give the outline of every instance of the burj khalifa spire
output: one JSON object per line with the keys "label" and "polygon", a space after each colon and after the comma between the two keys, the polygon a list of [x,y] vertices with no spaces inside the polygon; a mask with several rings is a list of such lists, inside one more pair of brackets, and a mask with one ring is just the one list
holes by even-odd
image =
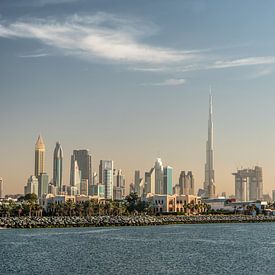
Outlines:
{"label": "burj khalifa spire", "polygon": [[211,89],[210,87],[209,102],[209,108],[208,129],[208,139],[206,143],[206,153],[205,174],[205,178],[204,185],[205,197],[211,198],[215,197],[215,177],[214,173],[213,150],[213,109],[212,96]]}

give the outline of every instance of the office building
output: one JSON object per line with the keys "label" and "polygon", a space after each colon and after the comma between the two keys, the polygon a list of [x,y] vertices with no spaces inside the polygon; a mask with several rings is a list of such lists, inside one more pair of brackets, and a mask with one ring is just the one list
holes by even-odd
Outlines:
{"label": "office building", "polygon": [[80,169],[79,169],[77,160],[74,159],[74,156],[72,156],[71,162],[70,185],[71,187],[75,187],[73,189],[75,193],[75,189],[77,190],[77,194],[81,193],[80,192],[80,185],[82,177],[82,175]]}
{"label": "office building", "polygon": [[135,191],[138,195],[140,197],[143,195],[144,191],[144,182],[142,176],[141,178],[141,174],[139,170],[137,170],[135,171],[134,180],[134,189]]}
{"label": "office building", "polygon": [[35,176],[37,179],[40,174],[45,172],[45,145],[41,135],[39,135],[39,136],[36,143],[35,148]]}
{"label": "office building", "polygon": [[86,195],[87,197],[88,193],[88,179],[82,179],[80,185],[80,195]]}
{"label": "office building", "polygon": [[194,195],[194,179],[193,175],[191,171],[189,171],[186,173],[185,171],[181,171],[180,175],[179,180],[180,191],[181,195]]}
{"label": "office building", "polygon": [[242,169],[233,174],[235,177],[235,196],[238,201],[247,201],[262,200],[263,184],[262,168],[257,166],[253,169]]}
{"label": "office building", "polygon": [[163,180],[164,178],[162,160],[159,158],[157,158],[154,168],[155,168],[155,194],[164,194],[164,187]]}
{"label": "office building", "polygon": [[31,194],[36,194],[38,197],[38,180],[36,176],[30,176],[30,178],[28,180],[27,184],[24,188],[24,195]]}
{"label": "office building", "polygon": [[38,177],[38,197],[40,198],[44,195],[48,194],[48,188],[49,182],[49,178],[47,173],[41,173]]}
{"label": "office building", "polygon": [[57,142],[54,150],[53,161],[53,183],[57,188],[60,193],[62,185],[63,169],[63,151],[61,146],[59,142]]}
{"label": "office building", "polygon": [[155,194],[155,168],[152,168],[149,172],[145,172],[144,185],[146,195],[147,194]]}
{"label": "office building", "polygon": [[123,174],[121,169],[118,170],[114,169],[113,174],[113,199],[116,200],[123,200],[125,196],[125,178]]}
{"label": "office building", "polygon": [[275,202],[275,190],[272,190],[272,201]]}
{"label": "office building", "polygon": [[55,196],[57,195],[57,188],[53,183],[49,183],[48,186],[48,194],[51,194]]}
{"label": "office building", "polygon": [[113,200],[113,171],[114,167],[113,162],[112,160],[102,160],[100,161],[99,170],[99,183],[104,185],[105,187],[105,199],[112,200]]}
{"label": "office building", "polygon": [[88,150],[84,149],[85,150],[74,150],[71,159],[71,163],[74,163],[72,162],[77,161],[78,167],[81,172],[81,178],[83,179],[87,179],[88,181],[88,185],[92,185],[92,164],[91,155],[90,155]]}
{"label": "office building", "polygon": [[165,167],[164,166],[163,173],[163,194],[168,195],[173,195],[173,181],[172,176],[173,172],[173,168],[169,166]]}

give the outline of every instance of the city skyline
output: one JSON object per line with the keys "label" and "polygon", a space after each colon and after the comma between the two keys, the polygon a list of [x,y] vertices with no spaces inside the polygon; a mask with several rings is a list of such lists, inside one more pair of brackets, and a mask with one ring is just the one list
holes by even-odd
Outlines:
{"label": "city skyline", "polygon": [[148,172],[157,156],[174,169],[174,182],[182,170],[194,172],[197,188],[202,187],[204,181],[205,143],[207,131],[208,87],[212,85],[215,114],[215,178],[217,193],[234,194],[234,178],[231,174],[238,168],[259,166],[263,168],[264,194],[275,188],[275,155],[273,151],[275,147],[275,102],[274,87],[275,57],[273,32],[275,3],[268,0],[264,6],[255,1],[233,1],[229,3],[217,1],[176,1],[171,5],[165,1],[158,1],[157,5],[149,1],[117,1],[116,6],[107,1],[63,1],[59,4],[55,1],[4,1],[0,2],[0,46],[1,70],[0,115],[1,119],[0,174],[5,184],[5,193],[20,193],[33,171],[33,145],[38,133],[42,133],[47,148],[45,155],[45,169],[52,179],[52,156],[56,141],[60,140],[64,152],[63,183],[69,183],[70,155],[75,149],[89,149],[97,168],[100,159],[113,159],[116,167],[123,169],[127,184],[134,182],[134,171]]}

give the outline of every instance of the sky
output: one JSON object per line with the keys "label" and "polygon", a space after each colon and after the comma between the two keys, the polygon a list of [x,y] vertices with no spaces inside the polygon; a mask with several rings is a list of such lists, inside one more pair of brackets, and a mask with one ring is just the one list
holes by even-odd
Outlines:
{"label": "sky", "polygon": [[214,156],[217,193],[234,194],[234,178],[232,174],[237,169],[258,165],[263,167],[264,187],[265,194],[275,188],[275,36],[275,1],[245,1],[162,0],[117,1],[105,0],[1,0],[0,9],[0,174],[5,184],[5,193],[22,193],[28,177],[34,173],[34,146],[39,133],[43,136],[46,146],[46,170],[52,178],[53,151],[56,141],[60,141],[64,152],[64,183],[68,184],[70,155],[74,149],[89,149],[93,160],[93,170],[97,173],[100,159],[113,159],[117,169],[122,169],[129,185],[134,179],[134,170],[149,171],[158,156],[164,163],[174,168],[173,181],[176,185],[181,170],[191,170],[195,177],[196,189],[202,187],[204,179],[205,150],[207,131],[209,86],[212,86],[214,119]]}

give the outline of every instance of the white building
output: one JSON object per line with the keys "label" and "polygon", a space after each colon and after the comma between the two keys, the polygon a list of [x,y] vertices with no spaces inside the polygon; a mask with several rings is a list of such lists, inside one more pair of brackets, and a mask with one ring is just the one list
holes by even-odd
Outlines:
{"label": "white building", "polygon": [[100,161],[99,172],[99,183],[104,185],[105,187],[105,199],[112,200],[113,200],[113,173],[114,165],[112,160],[102,160]]}
{"label": "white building", "polygon": [[30,176],[30,178],[28,180],[27,184],[24,188],[24,192],[25,196],[27,194],[33,194],[33,193],[37,195],[38,197],[38,179],[34,176]]}

